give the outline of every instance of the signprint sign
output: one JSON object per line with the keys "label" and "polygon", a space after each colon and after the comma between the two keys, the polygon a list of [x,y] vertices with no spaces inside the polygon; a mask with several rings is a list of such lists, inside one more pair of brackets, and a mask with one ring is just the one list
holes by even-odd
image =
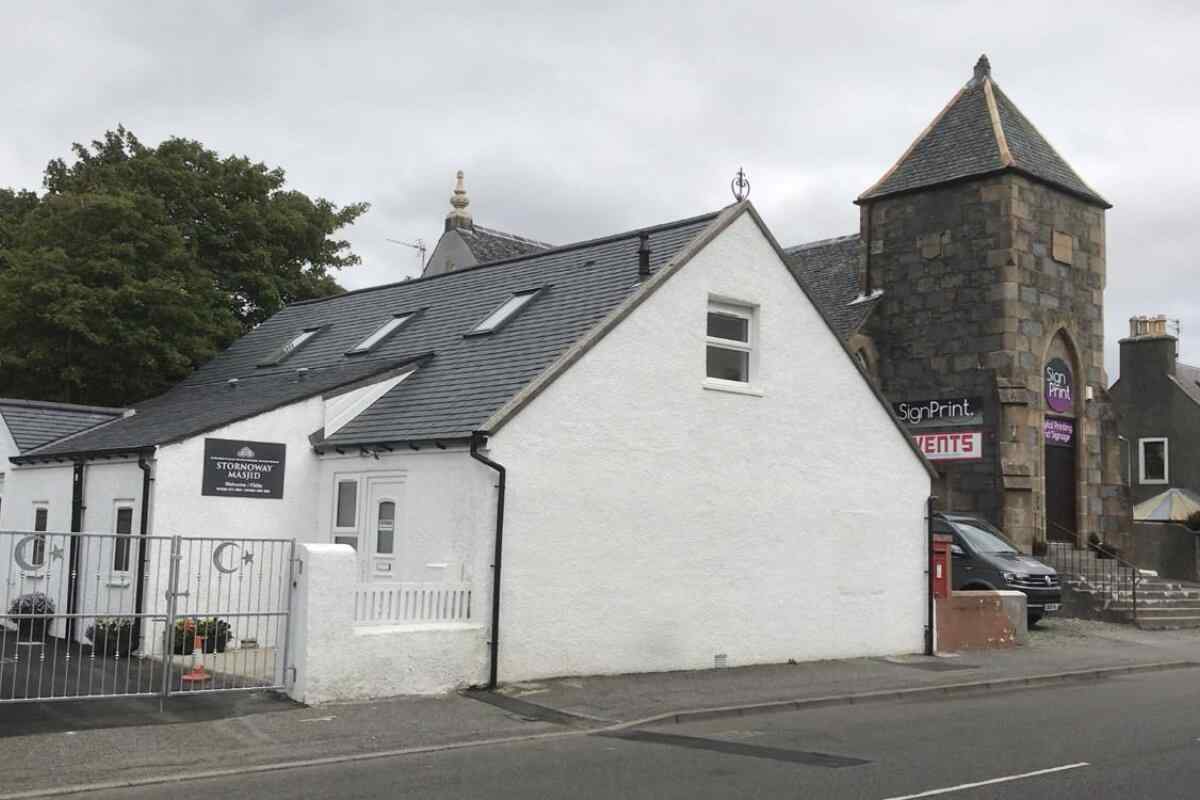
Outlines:
{"label": "signprint sign", "polygon": [[1045,394],[1045,399],[1049,408],[1058,413],[1064,413],[1070,411],[1073,404],[1071,371],[1065,361],[1060,358],[1054,358],[1047,362],[1044,372]]}
{"label": "signprint sign", "polygon": [[202,490],[203,496],[244,497],[278,499],[283,497],[286,444],[217,439],[205,439]]}
{"label": "signprint sign", "polygon": [[1044,421],[1044,436],[1046,445],[1069,446],[1073,443],[1074,424],[1073,420],[1047,417]]}
{"label": "signprint sign", "polygon": [[915,435],[914,439],[918,448],[930,461],[957,461],[978,460],[982,459],[982,431],[963,431],[922,434]]}
{"label": "signprint sign", "polygon": [[982,422],[983,399],[976,397],[955,397],[936,399],[896,402],[892,404],[893,411],[899,421],[910,426],[937,426],[978,424]]}

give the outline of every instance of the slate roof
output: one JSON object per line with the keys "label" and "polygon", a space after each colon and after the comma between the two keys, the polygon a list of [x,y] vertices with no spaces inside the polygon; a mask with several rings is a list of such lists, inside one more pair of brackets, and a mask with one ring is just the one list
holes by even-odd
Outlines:
{"label": "slate roof", "polygon": [[481,226],[475,225],[471,227],[462,227],[455,229],[479,264],[508,259],[552,248],[550,244],[522,237]]}
{"label": "slate roof", "polygon": [[18,449],[22,453],[78,432],[113,420],[123,413],[125,409],[38,401],[0,398],[0,415],[7,426]]}
{"label": "slate roof", "polygon": [[1175,381],[1192,400],[1200,405],[1200,367],[1191,366],[1177,361],[1176,364]]}
{"label": "slate roof", "polygon": [[858,272],[862,243],[858,233],[789,247],[784,250],[788,267],[807,290],[811,299],[824,313],[837,335],[844,341],[860,328],[878,302],[879,295],[860,301]]}
{"label": "slate roof", "polygon": [[[463,438],[475,432],[494,413],[631,293],[638,282],[639,230],[619,235],[542,251],[514,259],[291,305],[276,314],[164,395],[136,406],[136,415],[34,452],[33,456],[143,448],[190,436],[390,370],[421,357],[417,370],[324,443],[330,446]],[[662,266],[709,225],[716,213],[647,228],[652,270]],[[538,288],[543,290],[503,327],[488,335],[464,336],[515,292]],[[396,314],[416,312],[413,318],[365,355],[345,354]],[[304,329],[326,326],[278,365],[257,366]],[[298,368],[309,368],[304,382],[297,379]],[[228,389],[230,378],[238,378],[238,388]]]}
{"label": "slate roof", "polygon": [[1112,206],[1079,176],[992,79],[985,56],[976,68],[976,76],[962,88],[886,174],[858,198],[859,202],[975,176],[1007,170],[1013,170],[1043,181],[1105,208]]}

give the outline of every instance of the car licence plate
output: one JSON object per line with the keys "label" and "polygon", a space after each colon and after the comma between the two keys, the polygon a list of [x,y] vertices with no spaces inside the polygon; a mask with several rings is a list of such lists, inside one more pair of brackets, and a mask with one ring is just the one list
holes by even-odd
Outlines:
{"label": "car licence plate", "polygon": [[1060,603],[1048,603],[1043,606],[1045,612],[1055,612],[1060,610]]}

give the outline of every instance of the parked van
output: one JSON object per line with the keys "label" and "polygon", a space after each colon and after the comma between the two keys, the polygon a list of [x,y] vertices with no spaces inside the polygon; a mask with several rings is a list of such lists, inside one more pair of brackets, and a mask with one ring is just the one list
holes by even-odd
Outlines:
{"label": "parked van", "polygon": [[964,514],[941,513],[934,516],[934,533],[949,534],[955,538],[951,546],[953,590],[1017,590],[1027,595],[1028,624],[1033,625],[1046,614],[1058,611],[1061,603],[1061,588],[1057,571],[1029,555],[1025,555],[996,528],[980,517]]}

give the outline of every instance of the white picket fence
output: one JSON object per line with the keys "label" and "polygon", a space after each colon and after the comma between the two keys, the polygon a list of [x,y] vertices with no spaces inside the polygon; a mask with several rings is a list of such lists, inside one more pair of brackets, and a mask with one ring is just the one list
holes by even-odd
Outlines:
{"label": "white picket fence", "polygon": [[423,583],[368,583],[359,585],[355,591],[355,624],[393,624],[443,622],[466,622],[472,619],[472,588],[467,584]]}

